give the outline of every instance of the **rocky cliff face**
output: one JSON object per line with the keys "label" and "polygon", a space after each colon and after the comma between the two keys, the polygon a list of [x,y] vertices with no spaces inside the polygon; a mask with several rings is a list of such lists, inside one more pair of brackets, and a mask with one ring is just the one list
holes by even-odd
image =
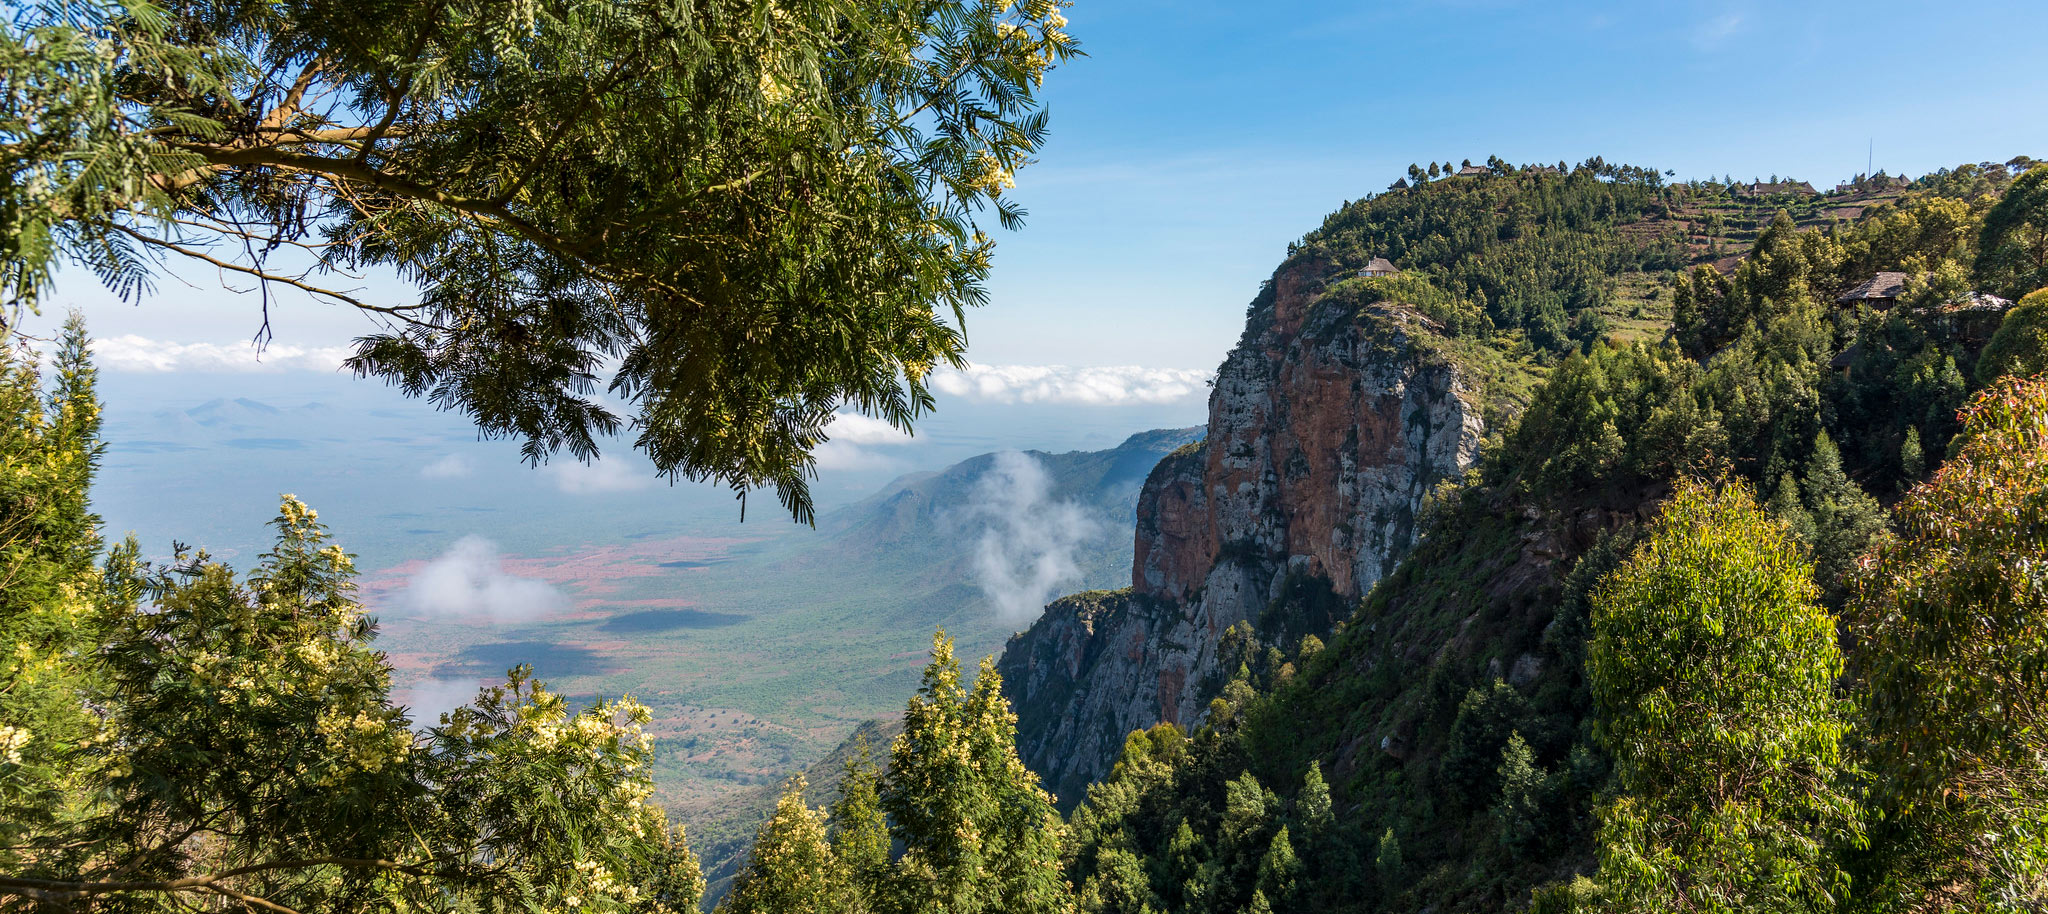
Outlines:
{"label": "rocky cliff face", "polygon": [[1272,644],[1325,631],[1401,558],[1413,543],[1414,515],[1437,481],[1472,462],[1483,431],[1475,385],[1449,356],[1425,317],[1396,303],[1351,306],[1356,297],[1327,296],[1328,284],[1345,275],[1335,264],[1302,256],[1283,266],[1252,307],[1246,333],[1221,367],[1211,398],[1207,441],[1173,452],[1156,466],[1140,492],[1131,589],[1073,596],[1054,603],[1030,630],[1011,638],[1000,664],[1018,718],[1020,753],[1066,804],[1107,772],[1127,732],[1163,721],[1193,726],[1229,672],[1218,668],[1221,635],[1246,619]]}

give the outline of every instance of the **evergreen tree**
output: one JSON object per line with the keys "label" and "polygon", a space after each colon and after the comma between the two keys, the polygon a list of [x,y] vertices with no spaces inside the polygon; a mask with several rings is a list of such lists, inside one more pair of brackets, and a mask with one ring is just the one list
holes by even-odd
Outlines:
{"label": "evergreen tree", "polygon": [[1898,507],[1898,536],[1880,546],[1855,581],[1856,665],[1869,736],[1875,826],[1871,851],[1875,901],[1901,909],[2022,910],[2038,907],[2048,892],[2048,767],[2048,704],[2048,591],[2038,570],[2048,566],[2048,380],[2005,378],[1978,396],[1966,410],[1958,451],[1929,482],[1912,490]]}
{"label": "evergreen tree", "polygon": [[1401,887],[1406,875],[1406,865],[1400,845],[1394,829],[1390,827],[1383,831],[1376,844],[1374,859],[1374,866],[1383,895],[1391,895]]}
{"label": "evergreen tree", "polygon": [[1287,825],[1283,825],[1274,835],[1266,853],[1260,862],[1256,878],[1257,891],[1268,900],[1286,906],[1294,896],[1302,865],[1295,852]]}
{"label": "evergreen tree", "polygon": [[1615,760],[1615,794],[1600,810],[1600,879],[1612,910],[1813,911],[1831,909],[1847,887],[1829,849],[1853,833],[1853,805],[1836,787],[1845,717],[1832,692],[1842,668],[1833,619],[1817,604],[1812,571],[1780,523],[1769,518],[1740,483],[1719,490],[1687,480],[1666,503],[1649,537],[1596,595],[1587,670],[1600,708],[1599,735]]}
{"label": "evergreen tree", "polygon": [[1918,429],[1913,426],[1908,426],[1900,451],[1900,463],[1901,475],[1908,485],[1916,483],[1924,477],[1926,472],[1926,464]]}
{"label": "evergreen tree", "polygon": [[1805,502],[1813,524],[1813,553],[1818,579],[1830,590],[1836,589],[1854,561],[1884,530],[1885,516],[1882,506],[1845,475],[1839,451],[1823,430],[1815,439],[1802,484]]}
{"label": "evergreen tree", "polygon": [[934,638],[932,662],[925,668],[922,686],[905,711],[905,729],[895,742],[880,798],[894,837],[904,847],[894,881],[895,909],[911,914],[1027,914],[1068,911],[1074,902],[1059,866],[1060,821],[1038,780],[1016,757],[1014,717],[1001,693],[1001,680],[990,657],[981,664],[971,693],[963,686],[951,639],[940,631]]}
{"label": "evergreen tree", "polygon": [[575,711],[521,670],[421,734],[389,699],[390,667],[369,645],[375,627],[355,598],[353,561],[306,506],[287,496],[278,512],[275,544],[244,577],[200,553],[156,569],[137,562],[132,543],[103,556],[86,492],[98,453],[99,410],[84,329],[75,319],[67,327],[46,395],[26,353],[0,352],[0,624],[0,895],[6,908],[173,910],[218,901],[240,911],[469,911],[500,906],[673,914],[695,910],[704,885],[685,839],[650,802],[644,708],[626,698]]}
{"label": "evergreen tree", "polygon": [[1319,762],[1311,761],[1302,789],[1296,801],[1296,817],[1302,827],[1302,833],[1314,841],[1327,834],[1334,823],[1333,803],[1329,788],[1321,772]]}
{"label": "evergreen tree", "polygon": [[1492,812],[1499,834],[1500,843],[1512,858],[1518,858],[1536,846],[1544,834],[1543,796],[1546,774],[1536,763],[1534,753],[1517,731],[1512,734],[1502,752],[1497,774],[1500,785],[1500,793]]}
{"label": "evergreen tree", "polygon": [[104,586],[98,564],[102,550],[97,517],[91,513],[87,494],[102,452],[96,382],[82,321],[75,315],[67,321],[48,384],[39,373],[35,351],[0,347],[0,873],[24,866],[23,843],[27,837],[79,812],[86,785],[79,753],[102,729],[91,707],[97,673],[89,659],[102,640],[102,624],[118,597]]}
{"label": "evergreen tree", "polygon": [[1811,548],[1818,536],[1813,516],[1804,508],[1799,486],[1791,472],[1781,474],[1776,488],[1767,504],[1770,513],[1785,524],[1794,537]]}
{"label": "evergreen tree", "polygon": [[854,753],[848,760],[840,785],[840,795],[830,808],[831,845],[835,855],[845,868],[851,885],[867,909],[874,910],[886,899],[890,845],[886,816],[882,813],[878,788],[880,775],[866,738],[862,736],[856,742]]}
{"label": "evergreen tree", "polygon": [[737,875],[731,892],[716,909],[721,914],[846,914],[862,910],[848,870],[828,842],[824,817],[804,804],[805,781],[800,774],[787,785],[771,817],[761,828],[744,869]]}

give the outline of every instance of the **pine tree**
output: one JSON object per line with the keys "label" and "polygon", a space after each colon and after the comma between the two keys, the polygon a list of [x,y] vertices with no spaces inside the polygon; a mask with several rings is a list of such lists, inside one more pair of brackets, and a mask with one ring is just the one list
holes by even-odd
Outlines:
{"label": "pine tree", "polygon": [[1885,528],[1884,508],[1844,473],[1839,450],[1824,430],[1816,436],[1802,483],[1805,504],[1812,518],[1814,562],[1818,580],[1832,592],[1839,588],[1843,575]]}
{"label": "pine tree", "polygon": [[1256,877],[1257,890],[1270,901],[1287,906],[1294,896],[1302,865],[1295,852],[1288,827],[1283,825],[1274,835],[1266,853],[1260,862]]}
{"label": "pine tree", "polygon": [[1797,539],[1811,549],[1818,535],[1813,518],[1804,506],[1799,486],[1791,472],[1781,474],[1776,488],[1767,505],[1769,512],[1785,524]]}
{"label": "pine tree", "polygon": [[840,796],[830,808],[829,821],[833,851],[846,870],[852,886],[866,907],[873,909],[886,899],[890,843],[886,817],[882,812],[878,790],[879,772],[872,759],[869,743],[864,735],[857,739],[853,756],[848,759],[840,786]]}
{"label": "pine tree", "polygon": [[1842,667],[1833,618],[1817,604],[1811,568],[1783,526],[1761,510],[1745,486],[1683,481],[1662,510],[1648,538],[1596,594],[1586,669],[1599,707],[1598,734],[1616,762],[1614,796],[1600,810],[1600,877],[1613,911],[1830,911],[1847,885],[1829,846],[1853,832],[1854,806],[1837,787],[1845,720],[1833,692]]}
{"label": "pine tree", "polygon": [[1925,476],[1926,471],[1925,460],[1918,428],[1913,426],[1908,426],[1900,451],[1900,464],[1901,476],[1908,485],[1916,483]]}
{"label": "pine tree", "polygon": [[761,827],[744,869],[736,877],[732,891],[718,906],[719,914],[846,914],[860,910],[849,874],[827,840],[824,816],[804,805],[805,780],[799,774],[786,787],[771,818]]}
{"label": "pine tree", "polygon": [[1401,887],[1406,875],[1406,867],[1401,848],[1394,829],[1389,826],[1377,840],[1374,859],[1374,866],[1383,895],[1390,896]]}
{"label": "pine tree", "polygon": [[880,799],[895,838],[904,846],[894,882],[895,908],[908,914],[1030,914],[1071,910],[1074,900],[1058,866],[1061,823],[1039,781],[1018,759],[1015,749],[1015,719],[1001,693],[1001,680],[991,657],[982,661],[971,693],[963,686],[951,639],[941,631],[934,636],[932,662],[925,668],[922,687],[906,708],[904,732],[895,740]]}
{"label": "pine tree", "polygon": [[1249,771],[1245,771],[1237,778],[1226,783],[1224,805],[1218,831],[1226,846],[1242,847],[1251,845],[1262,835],[1269,821],[1272,797]]}
{"label": "pine tree", "polygon": [[1492,811],[1502,847],[1513,857],[1518,858],[1536,846],[1544,834],[1543,795],[1547,774],[1536,764],[1533,751],[1517,731],[1503,749],[1497,774],[1501,786],[1500,795]]}
{"label": "pine tree", "polygon": [[1313,841],[1328,833],[1334,822],[1333,802],[1329,788],[1321,772],[1319,762],[1312,761],[1305,777],[1303,786],[1296,802],[1296,817],[1302,827],[1302,832]]}

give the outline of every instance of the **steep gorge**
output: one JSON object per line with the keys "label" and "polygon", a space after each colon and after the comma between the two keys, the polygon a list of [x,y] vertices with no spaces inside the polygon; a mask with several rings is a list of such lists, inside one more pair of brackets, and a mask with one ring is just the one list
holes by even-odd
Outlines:
{"label": "steep gorge", "polygon": [[1011,638],[999,666],[1018,718],[1020,755],[1068,805],[1108,770],[1127,733],[1163,721],[1193,726],[1229,676],[1223,633],[1248,621],[1266,644],[1290,646],[1308,634],[1325,634],[1413,545],[1416,512],[1437,482],[1472,463],[1484,431],[1480,383],[1421,311],[1368,293],[1345,262],[1305,253],[1284,263],[1251,305],[1246,332],[1219,370],[1209,405],[1208,439],[1170,454],[1151,473],[1140,494],[1130,589],[1082,594],[1056,601],[1030,629]]}

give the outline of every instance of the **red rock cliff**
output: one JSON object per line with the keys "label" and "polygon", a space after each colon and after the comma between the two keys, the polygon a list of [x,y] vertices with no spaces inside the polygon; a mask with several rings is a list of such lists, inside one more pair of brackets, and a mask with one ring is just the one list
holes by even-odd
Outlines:
{"label": "red rock cliff", "polygon": [[1253,306],[1245,334],[1220,369],[1211,398],[1207,441],[1171,454],[1154,469],[1140,495],[1131,591],[1057,601],[1031,630],[1013,637],[1001,662],[1007,691],[1018,714],[1022,757],[1068,802],[1107,771],[1127,732],[1164,720],[1193,726],[1222,682],[1216,648],[1225,629],[1274,610],[1289,576],[1313,578],[1351,605],[1412,546],[1414,513],[1436,482],[1471,463],[1483,432],[1475,395],[1454,362],[1442,356],[1425,317],[1394,303],[1355,308],[1324,298],[1326,284],[1344,275],[1335,264],[1302,256],[1282,266]]}

